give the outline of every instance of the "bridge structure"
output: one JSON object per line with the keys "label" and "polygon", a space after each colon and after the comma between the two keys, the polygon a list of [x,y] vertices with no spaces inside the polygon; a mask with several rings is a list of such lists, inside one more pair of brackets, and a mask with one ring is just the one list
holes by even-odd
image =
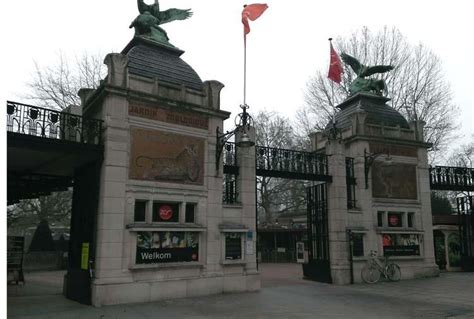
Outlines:
{"label": "bridge structure", "polygon": [[76,170],[86,165],[100,161],[103,155],[103,146],[101,140],[102,128],[102,121],[53,109],[49,109],[11,101],[6,101],[7,125],[7,200],[9,205],[17,202],[22,199],[35,198],[46,195],[56,191],[63,191],[74,185],[74,176]]}

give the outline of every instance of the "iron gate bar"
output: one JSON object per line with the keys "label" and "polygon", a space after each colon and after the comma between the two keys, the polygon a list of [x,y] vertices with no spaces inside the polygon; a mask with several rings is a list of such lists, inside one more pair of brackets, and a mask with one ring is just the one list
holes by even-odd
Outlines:
{"label": "iron gate bar", "polygon": [[332,283],[331,270],[330,272],[329,247],[328,210],[327,201],[327,183],[307,187],[307,222],[308,250],[308,263],[303,265],[304,276],[310,279],[321,282]]}
{"label": "iron gate bar", "polygon": [[430,186],[432,190],[441,190],[464,191],[474,191],[474,168],[439,166],[429,168],[430,180]]}
{"label": "iron gate bar", "polygon": [[465,196],[456,198],[459,222],[460,246],[461,262],[461,266],[464,271],[474,271],[474,216],[473,212],[474,206],[474,196]]}

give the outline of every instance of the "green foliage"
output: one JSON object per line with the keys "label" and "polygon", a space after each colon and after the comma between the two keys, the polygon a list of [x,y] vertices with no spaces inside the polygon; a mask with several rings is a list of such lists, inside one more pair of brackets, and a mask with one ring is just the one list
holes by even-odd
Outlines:
{"label": "green foliage", "polygon": [[453,207],[447,196],[441,193],[433,192],[431,192],[431,202],[432,214],[435,215],[450,215],[454,213]]}

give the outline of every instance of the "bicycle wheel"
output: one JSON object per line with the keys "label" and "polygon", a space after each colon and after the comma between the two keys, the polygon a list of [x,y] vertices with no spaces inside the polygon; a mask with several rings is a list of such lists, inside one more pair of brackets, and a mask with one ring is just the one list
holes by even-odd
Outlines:
{"label": "bicycle wheel", "polygon": [[389,263],[386,267],[386,271],[388,279],[392,281],[399,281],[401,278],[401,272],[400,268],[397,264],[391,263]]}
{"label": "bicycle wheel", "polygon": [[380,278],[381,274],[377,267],[375,265],[371,264],[366,264],[362,269],[361,274],[362,280],[367,283],[372,284],[377,282]]}

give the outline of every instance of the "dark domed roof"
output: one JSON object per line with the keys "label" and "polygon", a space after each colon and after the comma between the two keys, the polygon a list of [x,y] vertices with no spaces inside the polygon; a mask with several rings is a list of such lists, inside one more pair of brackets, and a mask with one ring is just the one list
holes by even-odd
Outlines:
{"label": "dark domed roof", "polygon": [[184,52],[176,48],[169,47],[139,38],[134,38],[121,53],[128,55],[129,61],[128,66],[129,74],[133,74],[149,78],[157,78],[162,81],[168,82],[173,84],[182,85],[197,90],[202,90],[203,82],[193,68],[183,61],[180,57]]}
{"label": "dark domed roof", "polygon": [[[337,128],[346,128],[352,125],[351,118],[352,114],[363,111],[364,111],[368,114],[364,123],[369,124],[381,125],[393,127],[399,126],[408,129],[409,127],[408,123],[404,117],[397,111],[385,103],[390,100],[384,97],[363,93],[359,93],[349,98],[338,106],[340,110],[336,115],[335,119]],[[328,124],[328,129],[330,124]]]}

